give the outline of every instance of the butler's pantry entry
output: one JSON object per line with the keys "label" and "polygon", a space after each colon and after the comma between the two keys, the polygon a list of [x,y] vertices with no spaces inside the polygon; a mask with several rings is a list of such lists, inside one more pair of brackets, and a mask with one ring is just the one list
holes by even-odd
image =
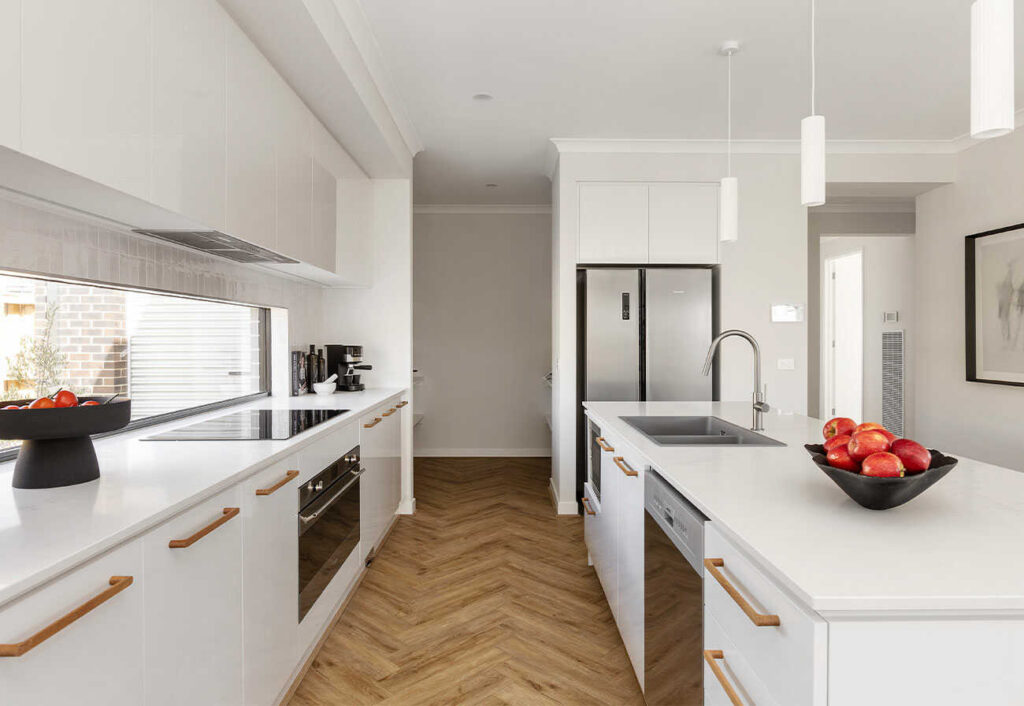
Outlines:
{"label": "butler's pantry entry", "polygon": [[824,258],[822,277],[822,412],[827,416],[844,416],[856,419],[862,419],[863,393],[863,256],[860,251]]}

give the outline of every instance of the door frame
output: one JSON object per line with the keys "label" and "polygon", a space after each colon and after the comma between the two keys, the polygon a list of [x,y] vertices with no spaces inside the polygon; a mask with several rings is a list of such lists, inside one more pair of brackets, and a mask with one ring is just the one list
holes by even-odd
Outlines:
{"label": "door frame", "polygon": [[834,345],[835,333],[834,309],[835,293],[835,264],[841,259],[854,258],[859,259],[861,276],[861,315],[855,319],[860,331],[861,348],[859,354],[861,369],[860,398],[860,414],[863,415],[864,393],[863,369],[864,365],[863,336],[864,326],[863,310],[864,282],[863,275],[864,252],[860,248],[830,257],[822,254],[820,258],[820,353],[820,380],[819,395],[820,403],[819,412],[824,419],[836,416],[834,404],[835,366],[835,349]]}

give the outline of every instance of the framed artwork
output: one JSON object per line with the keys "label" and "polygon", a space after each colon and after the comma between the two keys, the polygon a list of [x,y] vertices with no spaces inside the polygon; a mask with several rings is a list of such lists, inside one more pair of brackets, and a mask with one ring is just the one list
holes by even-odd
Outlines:
{"label": "framed artwork", "polygon": [[1024,387],[1024,223],[966,237],[966,375],[968,381]]}

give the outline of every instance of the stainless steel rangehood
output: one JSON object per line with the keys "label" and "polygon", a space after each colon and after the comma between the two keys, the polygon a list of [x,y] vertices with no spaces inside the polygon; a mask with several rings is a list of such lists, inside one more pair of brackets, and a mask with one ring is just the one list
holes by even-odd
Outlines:
{"label": "stainless steel rangehood", "polygon": [[155,230],[135,229],[134,232],[242,263],[255,263],[296,264],[298,261],[215,230],[203,231]]}

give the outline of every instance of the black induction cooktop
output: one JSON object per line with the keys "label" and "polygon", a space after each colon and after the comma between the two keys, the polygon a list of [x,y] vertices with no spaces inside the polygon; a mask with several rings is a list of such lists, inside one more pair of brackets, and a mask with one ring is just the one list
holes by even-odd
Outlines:
{"label": "black induction cooktop", "polygon": [[148,437],[142,440],[165,441],[255,440],[281,440],[290,438],[332,418],[349,411],[333,409],[277,410],[256,409],[236,412]]}

